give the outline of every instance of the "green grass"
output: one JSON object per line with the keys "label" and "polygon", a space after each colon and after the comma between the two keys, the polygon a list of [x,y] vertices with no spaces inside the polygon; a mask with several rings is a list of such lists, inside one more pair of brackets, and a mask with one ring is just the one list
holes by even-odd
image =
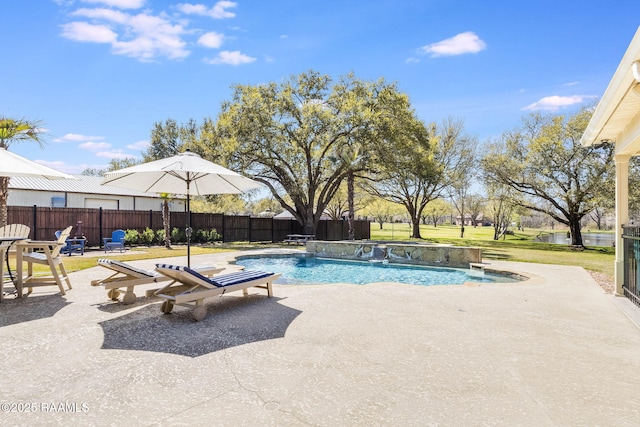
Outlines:
{"label": "green grass", "polygon": [[591,246],[582,251],[578,251],[567,245],[543,243],[535,240],[537,236],[541,233],[548,233],[554,231],[533,229],[517,232],[497,241],[493,240],[493,227],[465,227],[464,238],[460,238],[460,226],[421,226],[421,233],[422,239],[410,239],[411,227],[407,224],[384,224],[383,229],[379,229],[379,224],[371,224],[371,240],[404,241],[414,241],[451,244],[461,246],[470,246],[482,248],[483,258],[488,259],[579,266],[605,274],[613,279],[613,267],[615,256],[615,248]]}
{"label": "green grass", "polygon": [[[117,252],[110,252],[106,254],[102,251],[90,251],[95,254],[104,255],[109,258],[121,261],[126,261],[187,256],[187,247],[183,245],[179,245],[167,250],[164,246],[147,247],[143,246],[133,248],[134,252],[125,251],[124,253]],[[212,246],[191,246],[191,254],[196,255],[226,252],[245,249],[256,249],[258,244],[248,245],[247,242],[238,244],[228,244]],[[69,273],[97,266],[98,256],[72,256],[62,255],[65,268]],[[48,266],[38,265],[34,265],[33,268],[35,273],[45,273],[49,271]],[[10,255],[10,264],[15,272],[15,255]],[[264,244],[259,247],[266,247]]]}
{"label": "green grass", "polygon": [[[532,229],[516,233],[498,241],[493,241],[493,227],[465,227],[465,236],[461,240],[459,226],[421,226],[422,239],[410,239],[411,229],[408,224],[385,224],[381,231],[378,223],[371,223],[371,240],[444,243],[462,246],[482,247],[483,258],[489,260],[499,260],[580,266],[586,269],[599,272],[613,278],[613,265],[616,251],[611,247],[588,247],[583,251],[577,251],[566,245],[537,242],[535,238],[541,233],[550,231]],[[157,246],[158,247],[139,247],[140,251],[120,253],[116,252],[109,253],[109,258],[126,261],[186,256],[186,246],[174,246],[172,250]],[[191,255],[206,254],[271,247],[280,247],[284,245],[240,242],[234,243],[217,244],[213,246],[192,246]],[[64,256],[64,264],[68,272],[76,271],[96,266],[97,257]],[[34,270],[44,272],[48,271],[46,266],[35,265]],[[12,268],[15,268],[15,262],[12,256]]]}

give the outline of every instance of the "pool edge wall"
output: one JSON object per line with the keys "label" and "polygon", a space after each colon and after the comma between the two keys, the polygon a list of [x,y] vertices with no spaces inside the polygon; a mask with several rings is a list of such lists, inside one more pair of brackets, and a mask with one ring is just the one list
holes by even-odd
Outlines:
{"label": "pool edge wall", "polygon": [[306,245],[306,252],[321,257],[369,261],[384,261],[410,264],[462,268],[469,268],[470,263],[482,263],[482,252],[480,248],[454,246],[450,245],[436,245],[393,243],[367,242],[356,241],[309,241]]}

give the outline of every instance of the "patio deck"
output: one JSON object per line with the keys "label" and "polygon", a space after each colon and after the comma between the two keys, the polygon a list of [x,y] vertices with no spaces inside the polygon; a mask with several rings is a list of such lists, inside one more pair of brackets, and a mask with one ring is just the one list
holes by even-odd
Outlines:
{"label": "patio deck", "polygon": [[[127,307],[108,300],[103,289],[89,286],[90,281],[109,274],[99,267],[70,274],[74,287],[65,297],[43,288],[21,302],[9,297],[0,306],[0,356],[5,363],[0,378],[0,425],[302,425],[533,425],[537,426],[598,425],[635,426],[640,424],[640,334],[638,309],[625,298],[606,295],[583,268],[522,263],[490,262],[492,268],[513,270],[531,277],[526,283],[423,287],[399,284],[274,286],[274,299],[252,291],[250,297],[228,295],[207,301],[208,317],[196,323],[187,309],[177,307],[170,316],[160,313],[160,299],[142,298]],[[233,254],[192,256],[192,265],[203,263],[223,265]],[[155,261],[132,261],[133,265],[150,269]],[[182,262],[173,258],[158,261]]]}

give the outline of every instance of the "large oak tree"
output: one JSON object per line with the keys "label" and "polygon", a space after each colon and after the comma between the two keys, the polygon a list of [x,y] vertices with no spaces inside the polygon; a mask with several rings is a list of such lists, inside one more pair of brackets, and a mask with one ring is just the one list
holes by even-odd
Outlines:
{"label": "large oak tree", "polygon": [[394,118],[389,124],[389,128],[382,143],[377,145],[379,153],[377,157],[378,163],[370,188],[371,193],[390,201],[404,206],[412,222],[412,238],[422,238],[420,230],[420,220],[428,203],[444,196],[444,192],[459,180],[469,179],[463,172],[467,170],[467,166],[473,159],[469,158],[475,139],[467,135],[462,121],[450,118],[443,120],[440,125],[433,124],[428,128],[412,114],[405,113]]}
{"label": "large oak tree", "polygon": [[575,246],[583,246],[581,231],[581,219],[594,209],[602,197],[612,198],[615,172],[613,158],[613,144],[585,147],[581,146],[580,139],[588,123],[592,113],[590,109],[584,108],[572,116],[533,113],[523,119],[523,126],[503,135],[501,139],[489,145],[487,152],[482,161],[486,179],[508,186],[520,194],[519,204],[528,209],[547,214],[557,221],[568,226],[571,234],[571,244]]}
{"label": "large oak tree", "polygon": [[343,180],[349,176],[353,178],[368,167],[373,144],[386,117],[392,117],[395,109],[407,107],[406,96],[398,92],[395,86],[381,80],[373,82],[363,81],[352,75],[343,76],[336,81],[315,71],[309,71],[292,77],[282,83],[235,86],[231,100],[224,103],[217,121],[216,136],[220,139],[222,152],[227,153],[229,166],[264,184],[283,208],[290,212],[303,227],[305,233],[314,234],[321,215],[338,190]]}

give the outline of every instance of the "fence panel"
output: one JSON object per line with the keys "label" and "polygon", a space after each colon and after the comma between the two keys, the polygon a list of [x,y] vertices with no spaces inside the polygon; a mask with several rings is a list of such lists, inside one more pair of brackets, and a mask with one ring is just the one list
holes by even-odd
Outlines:
{"label": "fence panel", "polygon": [[[148,227],[155,231],[163,229],[162,211],[133,211],[86,208],[63,208],[8,206],[8,223],[16,223],[28,225],[31,229],[30,238],[38,240],[52,240],[56,230],[62,229],[70,225],[74,226],[72,236],[86,236],[88,246],[100,246],[104,237],[110,237],[113,230],[120,229],[133,229],[142,232]],[[218,213],[191,213],[191,223],[193,230],[204,229],[209,230],[214,229],[223,236],[224,242],[243,241],[265,241],[280,242],[286,239],[288,234],[302,234],[303,228],[296,220],[264,218],[254,218],[247,216],[228,216]],[[341,220],[319,221],[316,233],[316,240],[342,240],[348,238],[348,222]],[[187,212],[170,212],[170,227],[185,230],[187,217]],[[355,239],[370,239],[370,227],[368,221],[355,221]],[[81,223],[81,229],[77,227]]]}
{"label": "fence panel", "polygon": [[635,304],[640,306],[640,289],[638,281],[640,254],[640,227],[634,226],[623,226],[623,244],[624,273],[623,292],[625,296]]}
{"label": "fence panel", "polygon": [[273,231],[273,242],[280,242],[285,240],[289,234],[302,234],[302,228],[298,222],[294,220],[282,219],[273,219],[272,223]]}
{"label": "fence panel", "polygon": [[248,216],[225,216],[224,219],[223,240],[224,242],[243,241],[250,241],[250,222],[251,218]]}
{"label": "fence panel", "polygon": [[250,223],[251,228],[250,231],[250,241],[273,242],[273,225],[274,221],[272,218],[268,218],[252,217]]}

